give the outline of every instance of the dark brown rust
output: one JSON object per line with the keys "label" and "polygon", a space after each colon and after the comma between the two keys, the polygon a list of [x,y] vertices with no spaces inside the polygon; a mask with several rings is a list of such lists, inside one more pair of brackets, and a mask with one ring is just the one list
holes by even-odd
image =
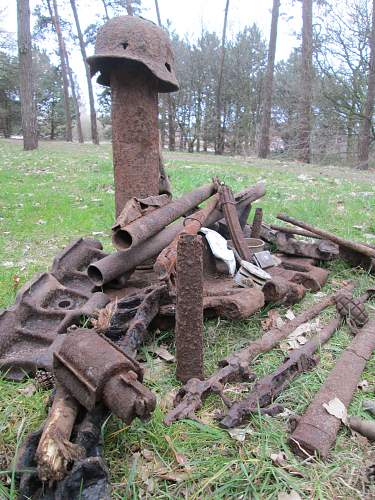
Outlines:
{"label": "dark brown rust", "polygon": [[253,238],[259,239],[261,236],[261,229],[263,218],[263,209],[259,207],[255,208],[255,212],[251,229],[250,237]]}
{"label": "dark brown rust", "polygon": [[282,276],[274,276],[271,280],[267,281],[262,288],[265,298],[265,302],[280,305],[282,304],[288,306],[300,302],[303,298],[306,292],[306,290],[303,285],[292,282]]}
{"label": "dark brown rust", "polygon": [[258,380],[248,396],[245,398],[232,404],[227,414],[220,422],[220,426],[226,428],[236,427],[244,423],[250,414],[258,411],[258,408],[263,408],[268,406],[273,402],[274,398],[284,390],[297,375],[306,371],[312,368],[316,365],[316,360],[313,354],[320,346],[327,342],[340,325],[342,319],[339,316],[330,322],[316,335],[302,347],[291,352],[280,366],[273,372]]}
{"label": "dark brown rust", "polygon": [[192,377],[200,379],[204,378],[203,371],[203,252],[202,237],[197,235],[184,234],[179,237],[177,252],[177,293],[175,334],[176,350],[176,377],[184,383]]}
{"label": "dark brown rust", "polygon": [[114,344],[93,330],[83,329],[77,329],[68,334],[60,348],[54,355],[54,372],[57,380],[88,410],[92,410],[97,403],[102,400],[113,413],[128,424],[137,416],[142,419],[148,419],[155,407],[155,397],[142,383],[143,373],[138,363],[127,355]]}
{"label": "dark brown rust", "polygon": [[297,235],[311,238],[316,239],[324,239],[318,235],[315,234],[305,230],[289,226],[280,226],[272,224],[271,223],[270,228],[273,230],[277,232],[282,232],[291,235]]}
{"label": "dark brown rust", "polygon": [[221,185],[219,189],[220,202],[233,244],[238,253],[243,260],[250,261],[251,255],[240,224],[237,211],[235,207],[235,201],[232,190],[227,185]]}
{"label": "dark brown rust", "polygon": [[282,252],[288,255],[307,257],[320,260],[332,260],[338,257],[339,253],[339,248],[336,244],[326,240],[322,240],[315,243],[307,242],[300,240],[298,240],[282,232],[277,232],[275,243],[278,251]]}
{"label": "dark brown rust", "polygon": [[112,228],[113,231],[128,224],[152,211],[165,205],[170,202],[170,197],[166,194],[161,194],[161,195],[146,197],[148,198],[131,198],[125,205],[123,209],[117,219],[115,224]]}
{"label": "dark brown rust", "polygon": [[354,431],[359,433],[364,436],[371,441],[375,441],[375,422],[370,420],[366,420],[355,416],[349,416],[349,427]]}
{"label": "dark brown rust", "polygon": [[[331,294],[307,310],[304,311],[293,320],[285,324],[281,329],[275,328],[270,330],[257,340],[251,342],[244,348],[230,355],[222,360],[219,364],[220,368],[206,380],[190,379],[179,391],[175,400],[175,408],[169,412],[163,421],[168,425],[175,421],[187,418],[196,418],[195,413],[202,405],[204,400],[208,394],[213,392],[223,396],[223,392],[224,384],[228,382],[241,381],[245,381],[250,379],[252,375],[249,369],[249,365],[252,360],[262,353],[268,352],[276,346],[299,326],[315,317],[326,308],[333,304],[336,294]],[[335,293],[339,294],[344,290],[351,291],[354,287],[353,283]]]}
{"label": "dark brown rust", "polygon": [[375,259],[375,249],[367,245],[349,240],[343,238],[324,230],[315,227],[302,221],[295,219],[284,214],[278,214],[277,218],[284,221],[316,234],[339,245],[366,256],[372,259]]}
{"label": "dark brown rust", "polygon": [[135,220],[129,224],[125,225],[117,224],[114,227],[113,240],[114,245],[120,250],[125,250],[143,242],[160,231],[174,221],[194,208],[214,194],[216,190],[216,184],[212,183],[208,185],[202,186],[163,206],[154,210],[150,211],[142,217]]}
{"label": "dark brown rust", "polygon": [[[154,236],[150,237],[147,241],[137,247],[132,248],[112,254],[96,262],[88,267],[88,276],[96,285],[101,286],[110,282],[122,276],[129,271],[133,270],[143,262],[161,252],[183,229],[183,223],[178,221],[164,229]],[[252,201],[264,196],[265,192],[265,187],[263,183],[259,183],[251,187],[235,196],[238,210],[242,210]],[[205,222],[208,227],[221,219],[223,214],[220,209],[216,208],[210,213]]]}
{"label": "dark brown rust", "polygon": [[373,316],[366,325],[360,330],[340,357],[305,413],[300,419],[296,428],[290,437],[289,444],[295,453],[303,457],[316,454],[325,459],[334,443],[341,424],[340,420],[326,411],[322,404],[328,404],[332,399],[337,398],[348,408],[359,381],[362,373],[375,348],[375,320]]}
{"label": "dark brown rust", "polygon": [[44,273],[24,285],[22,289],[18,292],[15,305],[0,314],[0,366],[2,371],[6,372],[6,377],[15,380],[20,380],[28,374],[34,374],[37,369],[52,370],[52,352],[62,343],[67,328],[74,324],[78,324],[83,317],[91,317],[96,310],[104,307],[110,300],[106,294],[100,292],[92,293],[93,287],[85,272],[86,267],[92,262],[106,255],[101,249],[101,245],[98,241],[80,239],[64,249],[55,259],[50,273]]}
{"label": "dark brown rust", "polygon": [[[148,328],[151,322],[158,314],[161,301],[167,296],[167,285],[160,285],[155,287],[150,287],[139,294],[138,295],[137,299],[142,299],[136,308],[136,312],[134,316],[128,324],[125,335],[117,341],[117,345],[129,356],[135,358],[137,352],[139,348],[143,343],[148,333]],[[122,301],[119,301],[118,306],[119,307],[123,306]],[[116,320],[116,312],[111,323]],[[134,299],[134,297],[130,297],[130,300]],[[105,336],[108,336],[107,331]]]}

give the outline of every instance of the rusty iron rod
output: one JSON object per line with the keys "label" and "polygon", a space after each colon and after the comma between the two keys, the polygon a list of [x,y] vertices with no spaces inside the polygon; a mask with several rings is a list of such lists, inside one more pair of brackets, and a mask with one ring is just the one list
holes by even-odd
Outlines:
{"label": "rusty iron rod", "polygon": [[278,214],[277,218],[284,221],[316,234],[326,239],[357,252],[367,256],[371,258],[375,258],[375,249],[361,243],[360,243],[345,239],[329,232],[315,227],[302,221],[292,218],[285,214]]}
{"label": "rusty iron rod", "polygon": [[202,237],[197,235],[184,234],[179,237],[177,252],[177,290],[175,335],[176,347],[176,377],[184,383],[191,378],[203,379],[203,261],[203,250]]}
{"label": "rusty iron rod", "polygon": [[260,238],[262,222],[263,220],[263,209],[259,207],[258,206],[255,210],[253,221],[251,228],[251,232],[250,237],[253,238],[258,239]]}
{"label": "rusty iron rod", "polygon": [[357,334],[343,353],[316,395],[305,413],[299,421],[296,428],[289,438],[289,443],[294,453],[304,457],[316,454],[322,458],[326,458],[332,445],[336,441],[336,436],[341,424],[340,420],[326,411],[322,405],[337,397],[347,408],[350,403],[362,373],[375,348],[375,320],[373,316],[366,325],[359,330]]}
{"label": "rusty iron rod", "polygon": [[308,231],[302,229],[298,229],[294,227],[282,226],[271,224],[270,226],[273,230],[282,232],[287,234],[296,235],[312,238],[317,239],[323,239],[323,237]]}
{"label": "rusty iron rod", "polygon": [[[87,272],[89,277],[94,284],[101,286],[108,283],[133,270],[144,261],[158,254],[180,233],[183,228],[183,222],[177,221],[150,238],[141,245],[109,255],[104,258],[97,261],[89,266]],[[239,193],[235,197],[238,210],[242,210],[248,204],[264,196],[265,192],[265,184],[259,183]],[[223,215],[219,208],[215,208],[206,219],[205,223],[208,227],[221,219]]]}
{"label": "rusty iron rod", "polygon": [[180,198],[176,199],[165,205],[150,212],[130,223],[117,229],[114,231],[112,240],[117,249],[122,250],[126,250],[143,242],[186,213],[194,208],[214,194],[216,190],[216,184],[212,183],[208,185],[202,186],[195,190],[184,195]]}

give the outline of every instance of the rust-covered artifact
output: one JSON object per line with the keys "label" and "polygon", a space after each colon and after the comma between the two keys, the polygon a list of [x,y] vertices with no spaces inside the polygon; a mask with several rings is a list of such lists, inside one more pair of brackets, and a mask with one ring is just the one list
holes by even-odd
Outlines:
{"label": "rust-covered artifact", "polygon": [[306,242],[301,240],[297,240],[289,235],[282,232],[277,232],[275,243],[278,251],[282,252],[288,255],[292,255],[322,260],[332,260],[338,257],[339,253],[339,248],[336,244],[326,240],[320,240],[316,243]]}
{"label": "rust-covered artifact", "polygon": [[291,235],[297,235],[310,238],[317,239],[324,239],[320,236],[305,230],[296,228],[291,226],[282,226],[271,224],[270,227],[273,230],[277,232],[282,232]]}
{"label": "rust-covered artifact", "polygon": [[365,308],[364,303],[360,298],[354,298],[349,294],[343,294],[337,296],[335,301],[336,305],[337,312],[344,318],[351,328],[355,328],[354,329],[362,327],[366,324],[369,318],[368,314]]}
{"label": "rust-covered artifact", "polygon": [[120,250],[125,250],[143,242],[186,213],[190,211],[214,194],[216,190],[215,183],[201,187],[176,199],[165,205],[149,212],[126,225],[116,224],[113,228],[113,244]]}
{"label": "rust-covered artifact", "polygon": [[[322,300],[300,314],[294,319],[284,324],[281,329],[273,328],[258,339],[249,343],[246,347],[232,354],[225,358],[219,363],[220,369],[217,371],[206,380],[190,379],[179,391],[175,400],[175,408],[169,412],[163,421],[168,425],[175,421],[187,418],[196,418],[195,413],[202,405],[205,398],[211,393],[217,393],[225,400],[223,393],[224,384],[228,382],[243,381],[249,380],[252,376],[249,367],[249,363],[257,356],[262,353],[267,352],[274,348],[280,341],[284,339],[299,326],[315,317],[326,308],[333,304],[336,294],[333,294],[326,297]],[[353,290],[354,284],[350,284],[337,292],[337,294],[344,290]]]}
{"label": "rust-covered artifact", "polygon": [[200,379],[204,377],[203,372],[203,253],[202,236],[185,234],[179,237],[177,253],[177,292],[175,338],[176,346],[176,377],[184,383],[192,377]]}
{"label": "rust-covered artifact", "polygon": [[356,265],[360,265],[370,271],[375,270],[375,249],[369,245],[348,240],[324,230],[315,227],[302,221],[292,218],[285,214],[278,214],[277,218],[283,221],[299,227],[333,242],[340,246],[340,256],[352,262],[355,261]]}
{"label": "rust-covered artifact", "polygon": [[259,239],[261,236],[261,229],[263,218],[263,209],[259,207],[255,208],[255,212],[251,229],[250,237],[253,238]]}
{"label": "rust-covered artifact", "polygon": [[341,319],[338,317],[328,323],[323,329],[304,345],[288,354],[284,361],[274,372],[259,379],[247,397],[239,401],[234,402],[230,407],[226,415],[220,422],[220,426],[226,428],[236,427],[244,423],[250,414],[257,412],[259,408],[267,407],[272,404],[275,397],[286,388],[295,377],[299,374],[309,370],[315,366],[317,361],[314,355],[315,351],[322,345],[327,342],[340,325]]}
{"label": "rust-covered artifact", "polygon": [[373,315],[365,326],[360,330],[340,357],[305,413],[300,419],[296,428],[289,438],[289,443],[294,453],[303,457],[316,454],[323,458],[326,458],[332,445],[336,441],[336,436],[341,424],[340,420],[326,411],[322,404],[328,404],[332,399],[337,398],[348,408],[362,373],[375,348],[375,320]]}
{"label": "rust-covered artifact", "polygon": [[61,334],[65,333],[68,327],[74,324],[78,325],[82,317],[90,317],[96,310],[104,307],[110,300],[106,294],[99,292],[93,293],[93,285],[86,275],[85,270],[90,263],[106,255],[101,249],[101,244],[97,240],[81,239],[66,247],[55,259],[50,273],[43,273],[24,285],[17,295],[15,305],[4,311],[0,315],[0,369],[6,373],[6,377],[15,380],[20,380],[27,374],[34,374],[38,368],[52,372],[52,356],[53,350],[58,348],[65,337]]}
{"label": "rust-covered artifact", "polygon": [[[88,267],[87,273],[92,282],[99,286],[106,284],[122,276],[129,271],[133,270],[143,262],[161,252],[180,233],[183,228],[183,222],[177,221],[159,232],[159,233],[151,237],[142,244],[124,251],[120,251],[95,262]],[[259,183],[235,195],[238,210],[243,210],[246,205],[265,195],[265,187],[263,183]],[[208,227],[222,218],[223,215],[220,209],[214,209],[208,216],[205,222]]]}
{"label": "rust-covered artifact", "polygon": [[137,416],[142,419],[148,419],[155,407],[155,397],[142,383],[143,373],[138,363],[127,355],[114,344],[93,330],[83,329],[77,329],[68,334],[58,352],[54,352],[54,372],[57,380],[88,410],[92,410],[98,401],[103,401],[112,412],[128,424]]}
{"label": "rust-covered artifact", "polygon": [[250,261],[251,255],[240,224],[238,214],[235,205],[235,201],[233,193],[229,186],[221,185],[219,189],[219,197],[225,219],[227,223],[231,239],[235,248],[240,256],[242,260]]}
{"label": "rust-covered artifact", "polygon": [[356,416],[350,416],[348,422],[350,428],[354,431],[359,433],[364,436],[371,441],[375,441],[375,421],[367,420],[361,418]]}
{"label": "rust-covered artifact", "polygon": [[166,32],[151,22],[135,16],[121,16],[109,20],[100,30],[97,36],[94,56],[88,58],[92,76],[99,71],[98,83],[111,87],[112,99],[112,135],[115,182],[116,217],[118,216],[128,200],[133,197],[141,198],[159,194],[159,143],[158,120],[158,92],[172,92],[178,90],[178,84],[175,74],[172,46]]}
{"label": "rust-covered artifact", "polygon": [[62,385],[56,383],[56,392],[49,415],[45,423],[36,453],[38,476],[43,481],[59,481],[67,474],[68,466],[73,461],[83,457],[84,453],[80,446],[70,442],[70,438],[80,405],[66,390]]}

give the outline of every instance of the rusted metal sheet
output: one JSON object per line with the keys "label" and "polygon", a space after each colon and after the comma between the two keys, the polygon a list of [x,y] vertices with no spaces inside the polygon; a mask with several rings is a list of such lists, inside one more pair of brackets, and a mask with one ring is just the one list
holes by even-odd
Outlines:
{"label": "rusted metal sheet", "polygon": [[[102,286],[122,276],[126,273],[133,270],[139,265],[145,261],[161,252],[166,246],[170,244],[173,240],[183,229],[183,222],[177,221],[159,232],[137,247],[115,253],[95,262],[88,267],[88,275],[92,282],[98,286]],[[235,195],[238,210],[242,210],[253,200],[258,199],[265,195],[265,187],[263,183],[259,183]],[[208,227],[221,219],[223,215],[220,209],[216,208],[210,213],[205,222]]]}
{"label": "rusted metal sheet", "polygon": [[203,252],[202,237],[197,235],[182,234],[179,238],[177,252],[177,293],[175,334],[176,350],[176,377],[184,383],[191,378],[203,379],[203,373]]}
{"label": "rusted metal sheet", "polygon": [[339,253],[339,246],[327,240],[321,240],[316,243],[307,242],[300,240],[298,240],[282,232],[277,232],[275,243],[278,251],[282,252],[288,255],[292,255],[311,258],[321,260],[332,260],[338,257]]}
{"label": "rusted metal sheet", "polygon": [[261,236],[261,229],[263,218],[263,209],[259,207],[255,208],[255,212],[252,225],[251,227],[251,231],[250,236],[253,238],[259,239]]}
{"label": "rusted metal sheet", "polygon": [[24,285],[17,295],[15,305],[4,311],[0,316],[0,366],[2,371],[6,372],[6,377],[15,380],[20,380],[28,374],[34,374],[38,368],[52,371],[52,352],[62,343],[64,333],[70,325],[79,324],[82,317],[91,317],[94,311],[105,306],[110,300],[106,294],[100,292],[92,293],[93,286],[84,271],[89,263],[107,254],[100,250],[101,246],[98,241],[81,239],[65,248],[55,259],[50,273],[44,273]]}
{"label": "rusted metal sheet", "polygon": [[221,185],[219,189],[220,202],[233,244],[238,253],[243,260],[250,261],[251,255],[242,230],[239,220],[237,211],[235,207],[235,201],[232,190],[227,185]]}
{"label": "rusted metal sheet", "polygon": [[195,416],[195,412],[201,407],[205,398],[211,393],[216,393],[226,400],[223,391],[225,382],[247,381],[253,378],[253,374],[250,372],[249,365],[259,354],[267,352],[274,348],[280,341],[284,339],[299,326],[314,318],[325,309],[334,303],[336,295],[344,290],[351,291],[355,287],[352,283],[334,294],[331,294],[298,315],[292,320],[284,324],[282,329],[273,328],[264,334],[258,339],[249,343],[245,348],[233,353],[219,362],[220,369],[207,379],[202,381],[194,379],[189,380],[179,391],[175,400],[175,408],[169,412],[164,421],[168,425],[175,421]]}
{"label": "rusted metal sheet", "polygon": [[322,405],[328,404],[330,400],[338,397],[347,408],[350,403],[362,373],[375,348],[375,319],[373,315],[367,324],[360,330],[340,357],[305,413],[300,419],[296,428],[289,438],[289,443],[295,454],[303,456],[316,454],[323,458],[327,457],[330,449],[336,440],[336,436],[341,424],[339,419],[329,414]]}
{"label": "rusted metal sheet", "polygon": [[138,363],[127,355],[114,344],[93,330],[83,329],[77,329],[68,334],[58,351],[54,352],[54,372],[57,380],[88,410],[92,410],[99,401],[103,401],[112,412],[128,424],[137,416],[142,419],[148,419],[155,407],[156,401],[155,397],[142,383],[143,373]]}
{"label": "rusted metal sheet", "polygon": [[114,226],[113,239],[114,245],[120,250],[125,250],[137,245],[153,236],[178,218],[187,213],[214,194],[217,189],[216,183],[212,183],[201,187],[161,207],[151,211],[141,217],[126,225],[117,224]]}

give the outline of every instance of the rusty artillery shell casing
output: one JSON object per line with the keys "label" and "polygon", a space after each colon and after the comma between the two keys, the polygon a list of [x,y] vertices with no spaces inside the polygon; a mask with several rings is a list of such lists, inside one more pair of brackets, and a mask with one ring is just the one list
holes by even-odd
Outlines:
{"label": "rusty artillery shell casing", "polygon": [[110,79],[112,94],[112,132],[115,190],[116,218],[120,213],[126,202],[132,197],[144,198],[148,196],[159,194],[159,142],[158,119],[158,95],[156,78],[147,72],[136,67],[132,70],[128,67],[125,74],[119,66],[114,65]]}
{"label": "rusty artillery shell casing", "polygon": [[250,236],[253,238],[257,238],[258,240],[260,238],[262,222],[263,220],[263,209],[259,207],[255,208],[255,212],[252,225],[251,232]]}
{"label": "rusty artillery shell casing", "polygon": [[203,250],[202,237],[197,235],[183,234],[179,237],[177,251],[177,289],[176,322],[175,330],[176,334],[176,377],[184,383],[193,378],[204,379],[203,368]]}

